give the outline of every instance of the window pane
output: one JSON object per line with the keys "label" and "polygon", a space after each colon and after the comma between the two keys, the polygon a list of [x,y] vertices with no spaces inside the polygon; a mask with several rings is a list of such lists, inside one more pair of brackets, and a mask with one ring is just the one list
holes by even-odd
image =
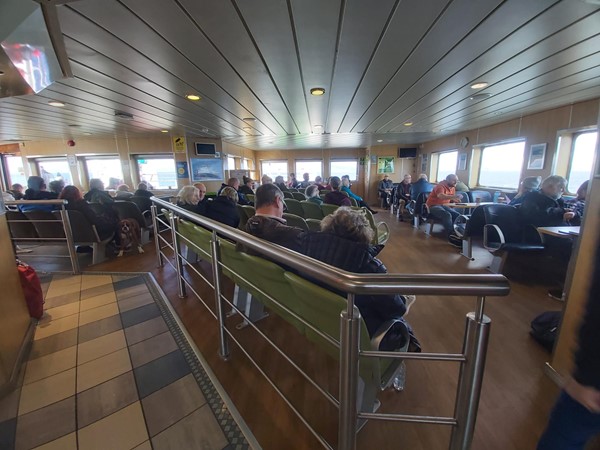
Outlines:
{"label": "window pane", "polygon": [[445,179],[447,175],[456,173],[457,163],[457,159],[458,151],[451,151],[449,152],[440,153],[438,159],[438,167],[436,181],[440,181]]}
{"label": "window pane", "polygon": [[140,181],[146,181],[149,185],[149,189],[173,189],[177,188],[177,183],[174,159],[172,158],[150,158],[146,159],[141,157],[136,159],[138,168]]}
{"label": "window pane", "polygon": [[578,135],[575,139],[573,147],[570,170],[568,176],[568,183],[567,190],[571,193],[575,193],[579,187],[584,181],[589,180],[591,176],[592,166],[598,132],[589,132]]}
{"label": "window pane", "polygon": [[19,156],[6,156],[6,160],[9,178],[9,183],[10,185],[18,183],[26,187],[27,185],[27,176],[26,178],[23,162],[23,158]]}
{"label": "window pane", "polygon": [[283,176],[286,181],[288,177],[287,168],[288,170],[288,165],[287,161],[261,161],[261,169],[262,175],[267,175],[274,180],[278,176]]}
{"label": "window pane", "polygon": [[344,175],[349,175],[351,181],[356,181],[358,172],[358,160],[332,160],[330,163],[330,176],[336,176],[341,178]]}
{"label": "window pane", "polygon": [[508,188],[518,189],[524,157],[525,141],[516,142],[485,147],[482,152],[481,161],[481,166],[479,176],[479,185],[482,186]]}
{"label": "window pane", "polygon": [[41,176],[45,181],[47,187],[51,181],[62,179],[65,183],[65,185],[72,185],[73,183],[68,163],[66,159],[59,159],[47,160],[41,159],[37,161],[38,169]]}
{"label": "window pane", "polygon": [[295,163],[295,171],[297,179],[302,180],[304,172],[309,174],[309,180],[314,180],[316,176],[322,176],[322,160],[296,160]]}
{"label": "window pane", "polygon": [[88,175],[90,179],[94,178],[101,179],[106,189],[116,189],[123,181],[122,167],[119,158],[115,157],[116,158],[86,158],[85,161]]}
{"label": "window pane", "polygon": [[227,158],[228,166],[228,170],[235,170],[236,168],[235,160],[236,158],[229,156]]}

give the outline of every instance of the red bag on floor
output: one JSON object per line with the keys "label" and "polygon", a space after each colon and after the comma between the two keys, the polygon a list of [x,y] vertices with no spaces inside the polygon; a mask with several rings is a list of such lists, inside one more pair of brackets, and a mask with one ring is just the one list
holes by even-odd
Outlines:
{"label": "red bag on floor", "polygon": [[17,266],[21,284],[30,315],[32,318],[39,319],[43,316],[43,311],[44,297],[39,279],[34,269],[30,266],[22,262],[18,261]]}

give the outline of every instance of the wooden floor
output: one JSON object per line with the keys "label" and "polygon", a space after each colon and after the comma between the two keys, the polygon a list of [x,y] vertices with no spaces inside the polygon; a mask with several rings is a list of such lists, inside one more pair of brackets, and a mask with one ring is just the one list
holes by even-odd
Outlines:
{"label": "wooden floor", "polygon": [[[528,336],[530,320],[543,311],[560,309],[561,305],[547,297],[547,285],[521,281],[512,283],[509,297],[488,298],[485,312],[492,320],[491,336],[473,449],[500,450],[532,450],[544,427],[558,389],[542,372],[549,355]],[[130,255],[86,269],[94,271],[147,271],[152,272],[176,309],[186,327],[260,443],[266,449],[306,449],[319,448],[318,442],[250,363],[237,346],[232,344],[231,358],[227,363],[217,356],[217,330],[215,320],[194,296],[178,299],[175,273],[168,265],[157,270],[154,251],[149,243],[143,255]],[[393,235],[380,256],[391,273],[485,273],[491,256],[483,249],[475,249],[475,261],[469,261],[443,240],[414,229],[407,223],[401,223],[383,210],[375,218],[389,223]],[[291,400],[292,404],[306,415],[307,421],[335,447],[336,441],[337,411],[318,395],[315,390],[249,328],[235,330],[239,317],[228,318],[229,328]],[[458,369],[454,363],[410,361],[408,367],[406,390],[401,393],[387,391],[380,393],[381,411],[437,415],[452,415]],[[475,297],[419,297],[408,317],[426,352],[460,352],[466,313],[474,309]],[[448,448],[450,428],[442,426],[389,423],[370,421],[359,434],[358,449],[395,448],[434,450]],[[291,357],[323,386],[335,393],[337,384],[337,364],[317,350],[285,322],[273,315],[259,323],[262,330],[289,353]],[[208,286],[189,275],[201,296],[212,309],[214,299]],[[531,278],[525,273],[516,273],[518,280]]]}

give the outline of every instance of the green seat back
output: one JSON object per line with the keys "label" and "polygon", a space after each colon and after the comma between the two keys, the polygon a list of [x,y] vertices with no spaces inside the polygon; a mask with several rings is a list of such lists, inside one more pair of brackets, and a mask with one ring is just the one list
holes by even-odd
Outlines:
{"label": "green seat back", "polygon": [[301,201],[306,200],[306,196],[304,193],[300,192],[293,192],[292,194],[294,199]]}
{"label": "green seat back", "polygon": [[385,245],[385,244],[389,238],[389,229],[385,223],[386,222],[382,222],[376,223],[373,214],[366,208],[361,208],[366,217],[370,224],[374,232],[372,243],[373,245],[381,244]]}
{"label": "green seat back", "polygon": [[247,220],[255,215],[255,207],[248,205],[242,205],[242,207],[245,213],[246,217]]}
{"label": "green seat back", "polygon": [[304,216],[304,211],[301,205],[299,200],[288,198],[284,198],[284,202],[287,208],[287,213],[296,215],[302,217]]}
{"label": "green seat back", "polygon": [[180,234],[188,240],[182,240],[182,243],[190,247],[203,259],[210,262],[212,261],[211,244],[212,232],[185,220],[181,220],[178,224],[178,229]]}
{"label": "green seat back", "polygon": [[255,203],[255,194],[246,194],[245,196],[249,202]]}
{"label": "green seat back", "polygon": [[283,191],[284,197],[286,199],[293,199],[293,196],[291,192],[287,191]]}
{"label": "green seat back", "polygon": [[330,214],[334,214],[332,213],[340,207],[338,205],[334,205],[324,203],[320,206],[324,216],[326,216]]}
{"label": "green seat back", "polygon": [[242,205],[238,204],[236,205],[240,219],[240,220],[238,228],[241,230],[245,230],[246,224],[248,220],[248,217]]}
{"label": "green seat back", "polygon": [[300,228],[306,231],[308,230],[308,226],[307,223],[303,217],[293,214],[287,213],[283,213],[283,219],[285,219],[287,223],[287,225],[295,227]]}
{"label": "green seat back", "polygon": [[306,223],[309,231],[320,231],[321,221],[322,220],[308,218],[310,219],[306,219]]}
{"label": "green seat back", "polygon": [[315,219],[320,220],[324,217],[323,212],[318,204],[314,203],[310,201],[300,201],[304,213],[303,217],[307,219]]}
{"label": "green seat back", "polygon": [[351,206],[356,207],[358,206],[358,204],[357,200],[351,197],[350,198]]}

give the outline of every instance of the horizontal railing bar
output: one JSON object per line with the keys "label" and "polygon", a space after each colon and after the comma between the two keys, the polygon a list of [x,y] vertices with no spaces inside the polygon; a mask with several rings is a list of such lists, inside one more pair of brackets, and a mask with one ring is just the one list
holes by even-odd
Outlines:
{"label": "horizontal railing bar", "polygon": [[357,274],[340,270],[322,262],[253,236],[202,216],[190,212],[152,196],[152,201],[165,208],[174,212],[180,217],[215,231],[221,236],[231,239],[267,258],[292,268],[303,275],[349,293],[374,295],[400,292],[404,294],[437,295],[502,296],[508,295],[510,288],[507,280],[503,275],[493,274]]}
{"label": "horizontal railing bar", "polygon": [[393,358],[407,360],[435,360],[439,361],[462,362],[466,361],[465,355],[461,354],[430,353],[395,352],[383,351],[359,351],[360,356],[373,357]]}
{"label": "horizontal railing bar", "polygon": [[360,412],[358,414],[358,418],[388,421],[405,422],[417,423],[434,424],[449,425],[453,426],[457,425],[457,420],[451,417],[429,416],[410,415],[398,414],[367,413]]}

